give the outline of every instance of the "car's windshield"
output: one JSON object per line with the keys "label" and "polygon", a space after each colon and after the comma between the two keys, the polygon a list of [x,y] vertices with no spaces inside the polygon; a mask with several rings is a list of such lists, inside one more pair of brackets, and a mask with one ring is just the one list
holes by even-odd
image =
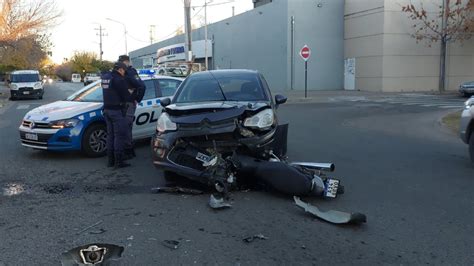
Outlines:
{"label": "car's windshield", "polygon": [[88,102],[102,102],[103,100],[103,95],[101,86],[100,82],[96,82],[98,83],[93,83],[87,86],[75,93],[70,96],[65,100],[69,101]]}
{"label": "car's windshield", "polygon": [[213,75],[212,71],[191,76],[185,81],[175,100],[176,103],[214,101],[261,101],[268,100],[266,96],[257,75],[253,73],[235,73],[215,72]]}
{"label": "car's windshield", "polygon": [[14,82],[37,82],[40,80],[38,74],[12,74],[11,77],[11,81]]}

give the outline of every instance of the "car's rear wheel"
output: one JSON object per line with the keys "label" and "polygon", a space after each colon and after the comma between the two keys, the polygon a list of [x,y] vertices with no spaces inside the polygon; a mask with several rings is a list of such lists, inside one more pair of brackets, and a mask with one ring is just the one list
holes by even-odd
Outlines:
{"label": "car's rear wheel", "polygon": [[106,155],[106,147],[107,133],[106,126],[100,123],[98,124],[94,124],[88,127],[84,133],[82,141],[82,150],[87,156],[92,157],[100,157]]}
{"label": "car's rear wheel", "polygon": [[469,139],[469,150],[471,161],[473,164],[474,162],[474,132],[471,132]]}

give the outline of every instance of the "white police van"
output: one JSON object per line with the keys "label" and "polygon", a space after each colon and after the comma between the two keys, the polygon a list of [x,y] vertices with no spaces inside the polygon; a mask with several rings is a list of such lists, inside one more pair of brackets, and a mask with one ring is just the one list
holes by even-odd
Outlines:
{"label": "white police van", "polygon": [[[102,114],[103,98],[100,80],[94,82],[73,94],[65,100],[55,102],[41,106],[30,111],[26,114],[19,128],[21,142],[23,146],[37,149],[57,151],[69,151],[74,150],[81,151],[88,156],[95,157],[106,155],[106,125]],[[142,78],[146,86],[144,98],[137,107],[133,130],[133,139],[141,139],[151,137],[155,131],[157,121],[161,113],[160,100],[167,97],[172,97],[183,79],[164,76],[154,76],[152,77]]]}

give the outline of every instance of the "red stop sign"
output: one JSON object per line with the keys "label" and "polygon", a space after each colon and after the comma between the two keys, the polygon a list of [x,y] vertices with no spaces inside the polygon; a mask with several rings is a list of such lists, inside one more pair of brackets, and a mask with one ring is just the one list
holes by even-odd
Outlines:
{"label": "red stop sign", "polygon": [[300,53],[299,53],[303,60],[306,61],[310,58],[311,54],[311,50],[307,45],[303,45],[305,46],[301,48]]}

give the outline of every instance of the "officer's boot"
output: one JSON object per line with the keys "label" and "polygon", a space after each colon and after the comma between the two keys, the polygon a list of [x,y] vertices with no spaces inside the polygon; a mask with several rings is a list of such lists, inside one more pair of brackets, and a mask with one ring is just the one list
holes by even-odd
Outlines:
{"label": "officer's boot", "polygon": [[115,157],[113,153],[111,155],[110,153],[106,156],[108,156],[108,160],[107,167],[114,167],[115,163]]}
{"label": "officer's boot", "polygon": [[120,168],[129,167],[130,165],[130,164],[125,162],[124,159],[124,158],[123,154],[115,154],[115,167],[113,168],[117,169]]}

